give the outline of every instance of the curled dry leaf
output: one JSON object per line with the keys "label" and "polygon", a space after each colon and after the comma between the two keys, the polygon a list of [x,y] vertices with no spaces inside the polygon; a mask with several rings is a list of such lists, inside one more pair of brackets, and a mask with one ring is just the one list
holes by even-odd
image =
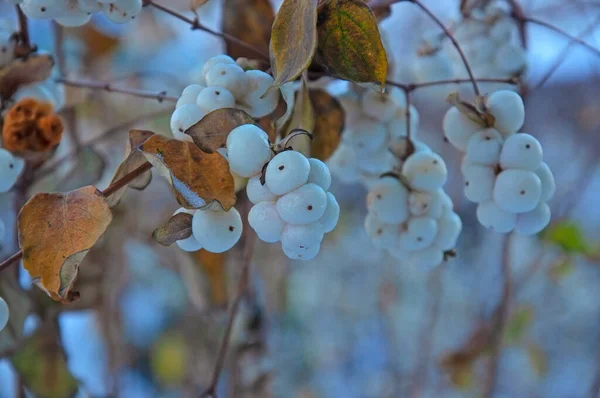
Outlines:
{"label": "curled dry leaf", "polygon": [[192,253],[194,259],[207,279],[210,289],[211,302],[216,306],[223,306],[227,304],[227,280],[226,259],[227,253],[212,253],[202,249]]}
{"label": "curled dry leaf", "polygon": [[324,161],[328,159],[338,147],[344,127],[345,113],[339,101],[324,90],[317,89],[309,91],[310,100],[314,110],[314,118],[313,139],[311,143],[311,156]]}
{"label": "curled dry leaf", "polygon": [[185,131],[185,134],[189,135],[197,146],[205,153],[210,154],[221,148],[225,148],[227,137],[232,130],[237,127],[246,124],[254,124],[254,119],[245,112],[241,110],[232,108],[222,108],[214,111],[206,115],[198,122]]}
{"label": "curled dry leaf", "polygon": [[192,234],[192,222],[193,216],[190,214],[182,212],[175,215],[170,218],[165,225],[155,230],[152,235],[153,239],[165,246],[169,246],[179,240],[189,238]]}
{"label": "curled dry leaf", "polygon": [[[269,52],[269,45],[271,34],[271,29],[275,17],[274,12],[269,0],[225,0],[223,6],[222,31],[237,38],[243,38],[245,42],[251,45],[255,48],[266,54]],[[226,53],[235,59],[244,57],[251,58],[256,58],[256,54],[247,48],[231,41],[226,41]]]}
{"label": "curled dry leaf", "polygon": [[373,83],[384,86],[388,67],[387,57],[378,28],[375,16],[367,4],[360,0],[330,0],[325,2],[319,7],[317,28],[318,32],[318,46],[317,53],[319,61],[328,68],[329,73],[337,77],[357,83]]}
{"label": "curled dry leaf", "polygon": [[310,65],[317,47],[317,8],[318,0],[284,0],[275,18],[272,29],[270,45],[270,55],[275,81],[274,86],[280,86],[285,83],[296,79]]}
{"label": "curled dry leaf", "polygon": [[[111,184],[146,163],[146,157],[136,149],[155,133],[145,130],[130,130],[125,152],[125,159],[118,168],[111,182]],[[131,182],[128,186],[135,189],[142,190],[151,182],[152,175],[149,169]],[[114,193],[107,199],[110,207],[116,206],[126,191],[127,186],[120,189]]]}
{"label": "curled dry leaf", "polygon": [[80,385],[70,372],[67,365],[66,356],[62,348],[59,344],[60,338],[51,326],[43,326],[27,339],[11,359],[12,364],[23,382],[33,396],[43,398],[57,398],[74,396]]}
{"label": "curled dry leaf", "polygon": [[159,135],[154,135],[142,144],[140,149],[146,158],[172,186],[175,192],[178,203],[185,208],[192,209],[204,208],[217,204],[227,211],[235,204],[236,200],[233,178],[229,170],[229,165],[226,159],[218,153],[209,154],[204,152],[194,143],[172,139]]}
{"label": "curled dry leaf", "polygon": [[34,195],[22,208],[18,216],[18,231],[20,248],[23,252],[23,265],[37,284],[47,292],[55,301],[68,301],[75,296],[69,293],[77,276],[79,265],[89,250],[103,234],[112,220],[112,215],[105,197],[94,186],[88,186],[66,193],[42,193]]}
{"label": "curled dry leaf", "polygon": [[18,89],[21,86],[45,80],[49,77],[54,63],[53,58],[47,54],[31,54],[25,58],[19,58],[0,68],[0,98],[5,99],[9,99]]}

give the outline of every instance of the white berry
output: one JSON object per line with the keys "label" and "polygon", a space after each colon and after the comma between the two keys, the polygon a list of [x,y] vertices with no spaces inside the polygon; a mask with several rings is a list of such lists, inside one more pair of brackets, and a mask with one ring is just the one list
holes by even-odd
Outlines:
{"label": "white berry", "polygon": [[539,203],[541,196],[541,180],[535,173],[523,170],[505,170],[497,176],[493,192],[493,200],[503,210],[514,213],[519,213],[528,212],[534,209]]}
{"label": "white berry", "polygon": [[308,183],[280,197],[277,202],[277,209],[281,217],[285,222],[293,224],[306,224],[314,222],[321,218],[325,212],[327,205],[327,196],[324,190],[316,184]]}
{"label": "white berry", "polygon": [[379,92],[375,90],[368,90],[361,96],[361,106],[364,113],[370,117],[381,122],[387,122],[392,119],[397,109],[396,105],[392,100],[390,96],[384,93]]}
{"label": "white berry", "polygon": [[439,248],[435,247],[430,247],[410,253],[409,258],[409,262],[415,266],[419,268],[423,268],[430,269],[439,266],[443,262],[444,258],[443,252]]}
{"label": "white berry", "polygon": [[314,183],[320,186],[323,190],[327,191],[331,184],[331,175],[329,169],[325,163],[318,159],[314,158],[309,158],[308,160],[310,164],[310,170],[308,178],[308,183]]}
{"label": "white berry", "polygon": [[443,203],[442,196],[437,192],[432,193],[426,192],[412,191],[409,195],[409,207],[410,213],[414,216],[426,216],[434,218],[438,218],[442,215],[443,209]]}
{"label": "white berry", "polygon": [[472,163],[492,166],[497,164],[499,161],[503,143],[503,139],[500,133],[494,129],[485,129],[472,135],[467,144],[467,148],[465,158]]}
{"label": "white berry", "polygon": [[444,251],[453,249],[455,246],[458,238],[462,229],[462,222],[459,216],[453,212],[449,212],[438,220],[438,232],[434,241],[433,246],[434,246]]}
{"label": "white berry", "polygon": [[533,235],[538,233],[544,229],[549,224],[551,216],[551,212],[549,206],[544,202],[540,202],[536,208],[530,212],[519,214],[518,216],[515,231],[521,234],[528,235]]}
{"label": "white berry", "polygon": [[236,64],[235,60],[227,55],[221,54],[216,56],[212,57],[205,62],[203,67],[202,74],[203,79],[206,81],[206,78],[211,69],[219,65],[226,64]]}
{"label": "white berry", "polygon": [[360,154],[365,153],[364,156],[369,156],[373,152],[383,148],[385,146],[387,135],[386,130],[384,125],[378,122],[368,119],[363,119],[358,121],[347,129],[344,133],[343,139],[350,144],[355,151]]}
{"label": "white berry", "polygon": [[199,107],[207,113],[209,113],[215,110],[225,108],[231,108],[235,107],[235,99],[232,93],[227,89],[220,87],[211,86],[203,89],[197,96],[196,103]]}
{"label": "white berry", "polygon": [[193,236],[200,242],[207,251],[215,253],[222,253],[232,248],[238,241],[241,236],[242,230],[242,222],[240,214],[235,208],[231,208],[228,212],[222,211],[198,210],[194,215],[192,225]]}
{"label": "white berry", "polygon": [[509,137],[505,142],[500,155],[500,166],[504,169],[522,169],[534,171],[542,164],[543,154],[542,146],[536,138],[528,134],[520,133]]}
{"label": "white berry", "polygon": [[176,108],[180,107],[187,104],[196,104],[197,97],[200,93],[205,87],[201,85],[197,84],[193,84],[188,86],[183,90],[181,95],[178,99],[176,104]]}
{"label": "white berry", "polygon": [[408,235],[417,242],[416,246],[418,250],[430,246],[433,242],[438,231],[438,226],[436,220],[430,217],[412,217],[408,222]]}
{"label": "white berry", "polygon": [[301,186],[307,182],[310,171],[310,164],[307,158],[300,153],[292,150],[288,150],[277,154],[269,163],[266,170],[266,183],[271,192],[277,195],[283,195]]}
{"label": "white berry", "polygon": [[507,233],[513,230],[516,224],[517,216],[515,213],[504,211],[492,201],[478,204],[476,215],[479,221],[484,227],[488,228],[500,233]]}
{"label": "white berry", "polygon": [[443,130],[446,137],[451,144],[461,151],[465,151],[467,147],[467,144],[472,135],[483,128],[481,125],[473,121],[459,111],[456,107],[451,107],[446,113],[443,120]]}
{"label": "white berry", "polygon": [[[202,244],[195,238],[193,234],[185,239],[180,240],[176,241],[177,246],[185,251],[190,252],[198,251],[202,248]],[[189,214],[193,216],[197,210],[192,210],[184,208],[181,208],[174,212],[173,216],[183,212]]]}
{"label": "white berry", "polygon": [[407,178],[412,188],[429,192],[435,192],[444,185],[447,179],[447,171],[446,166],[442,158],[433,152],[424,151],[415,153],[408,158],[404,164],[402,170],[403,175]]}
{"label": "white berry", "polygon": [[274,88],[263,98],[261,98],[269,88],[273,85],[274,81],[273,77],[259,70],[250,70],[245,72],[248,78],[248,89],[242,100],[243,104],[242,108],[250,114],[253,118],[258,118],[266,116],[273,112],[277,106],[280,96],[280,91],[278,88]]}
{"label": "white berry", "polygon": [[486,105],[488,109],[495,119],[494,127],[506,137],[515,133],[523,126],[525,117],[525,111],[522,99],[517,93],[507,90],[501,90],[493,93],[487,98]]}
{"label": "white berry", "polygon": [[260,202],[252,207],[248,215],[248,220],[249,224],[256,232],[258,237],[263,241],[271,243],[278,242],[281,238],[282,233],[286,223],[281,218],[277,210],[275,202]]}
{"label": "white berry", "polygon": [[264,166],[269,160],[271,155],[271,151],[267,134],[261,129],[255,125],[251,124],[246,124],[237,127],[231,131],[227,138],[226,144],[227,148],[227,155],[230,167],[232,171],[243,177],[251,177],[261,172]]}
{"label": "white berry", "polygon": [[269,189],[266,184],[263,186],[260,181],[261,174],[250,177],[246,186],[246,192],[249,200],[254,204],[265,201],[277,201],[277,196],[272,193]]}
{"label": "white berry", "polygon": [[399,181],[393,177],[383,177],[373,185],[367,197],[367,208],[381,220],[386,223],[394,224],[398,224],[407,220],[409,216],[408,201],[408,189]]}
{"label": "white berry", "polygon": [[318,254],[320,250],[320,243],[305,248],[299,249],[282,246],[282,250],[287,257],[291,259],[296,260],[308,261],[314,259]]}
{"label": "white berry", "polygon": [[223,87],[232,93],[235,98],[242,98],[244,95],[248,86],[248,76],[242,68],[236,64],[222,63],[214,66],[206,73],[205,77],[207,86],[212,86]]}
{"label": "white berry", "polygon": [[472,164],[471,166],[465,167],[463,172],[464,184],[464,193],[468,200],[478,203],[488,201],[492,199],[493,190],[496,177],[494,170],[490,167]]}
{"label": "white berry", "polygon": [[311,223],[309,224],[300,224],[302,225],[288,224],[285,226],[281,236],[281,241],[282,247],[295,250],[306,249],[316,245],[319,245],[323,238],[324,234],[319,223]]}
{"label": "white berry", "polygon": [[192,126],[201,120],[207,113],[195,104],[187,104],[179,107],[173,113],[170,120],[170,125],[173,135],[179,138]]}
{"label": "white berry", "polygon": [[545,162],[542,162],[541,164],[535,171],[541,181],[542,186],[541,201],[547,201],[551,199],[554,195],[556,190],[556,186],[554,177],[551,170]]}
{"label": "white berry", "polygon": [[327,206],[323,215],[317,222],[321,225],[324,233],[330,232],[334,229],[338,222],[340,213],[340,208],[338,203],[334,195],[329,192],[326,192],[327,198]]}

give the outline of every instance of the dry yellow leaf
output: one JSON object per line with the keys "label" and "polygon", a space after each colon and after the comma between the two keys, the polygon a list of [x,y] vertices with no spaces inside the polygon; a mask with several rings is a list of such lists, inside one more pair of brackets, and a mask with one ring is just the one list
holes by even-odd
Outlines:
{"label": "dry yellow leaf", "polygon": [[54,62],[52,56],[45,54],[31,54],[24,58],[19,58],[0,68],[0,98],[8,99],[17,91],[20,86],[42,81],[47,79],[50,75]]}
{"label": "dry yellow leaf", "polygon": [[344,128],[344,111],[339,101],[324,90],[317,89],[308,91],[314,112],[314,118],[313,139],[311,145],[311,156],[320,160],[325,161],[331,156],[338,146],[340,141],[342,132]]}
{"label": "dry yellow leaf", "polygon": [[241,110],[232,108],[220,108],[208,114],[195,124],[185,131],[185,134],[189,135],[197,146],[206,153],[210,154],[221,148],[225,148],[227,137],[232,130],[240,125],[249,124],[254,124],[254,119],[245,112]]}

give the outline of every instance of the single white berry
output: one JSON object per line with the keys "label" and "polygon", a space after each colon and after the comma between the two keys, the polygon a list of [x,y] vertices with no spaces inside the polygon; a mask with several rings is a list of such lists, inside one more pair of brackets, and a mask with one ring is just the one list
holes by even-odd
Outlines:
{"label": "single white berry", "polygon": [[236,64],[222,63],[211,67],[205,76],[207,86],[213,86],[222,87],[230,91],[235,98],[242,98],[244,95],[248,86],[248,76],[242,68]]}
{"label": "single white berry", "polygon": [[80,9],[85,12],[90,13],[100,12],[102,9],[102,5],[99,1],[95,0],[78,0],[77,2]]}
{"label": "single white berry", "polygon": [[549,224],[551,216],[551,212],[549,206],[544,202],[540,202],[534,210],[524,213],[518,215],[515,231],[525,235],[533,235],[538,233],[544,229]]}
{"label": "single white berry", "polygon": [[464,168],[463,172],[464,186],[464,193],[468,200],[478,203],[492,200],[493,190],[496,178],[495,172],[491,167],[473,164]]}
{"label": "single white berry", "polygon": [[282,246],[282,250],[287,257],[291,259],[296,260],[308,261],[314,259],[318,254],[320,250],[320,243],[301,249],[293,248]]}
{"label": "single white berry", "polygon": [[241,236],[242,230],[242,222],[240,214],[235,208],[231,208],[228,212],[222,211],[198,210],[194,215],[192,225],[193,236],[200,242],[207,251],[215,253],[221,253],[230,249],[237,243]]}
{"label": "single white berry", "polygon": [[271,192],[277,195],[283,195],[303,185],[307,182],[310,171],[310,164],[307,158],[300,153],[292,150],[288,150],[277,154],[269,163],[266,169],[266,183]]}
{"label": "single white berry", "polygon": [[180,137],[191,127],[198,122],[205,116],[207,112],[203,110],[195,104],[187,104],[181,106],[174,111],[171,117],[170,122],[171,130],[174,136]]}
{"label": "single white berry", "polygon": [[384,148],[386,143],[387,133],[384,125],[376,121],[368,119],[361,119],[361,120],[352,125],[344,132],[343,137],[344,141],[350,144],[355,151],[359,154],[363,154],[368,157],[373,152]]}
{"label": "single white berry", "polygon": [[541,201],[547,201],[551,199],[554,195],[556,190],[556,186],[554,177],[551,170],[545,162],[542,162],[540,166],[535,170],[536,175],[540,178],[542,186]]}
{"label": "single white berry", "polygon": [[8,305],[5,300],[1,297],[0,298],[0,331],[2,331],[6,326],[8,322],[9,318],[9,309]]}
{"label": "single white berry", "polygon": [[402,173],[408,180],[412,188],[429,192],[435,192],[444,185],[447,179],[447,171],[446,166],[442,158],[433,152],[424,151],[422,152],[417,152],[408,157],[402,168]]}
{"label": "single white berry", "polygon": [[327,163],[332,173],[344,183],[351,183],[355,181],[359,178],[359,172],[355,164],[356,158],[354,151],[350,146],[341,142],[340,144],[332,155],[328,160]]}
{"label": "single white berry", "polygon": [[411,217],[409,220],[407,225],[408,229],[408,234],[416,243],[417,250],[425,248],[431,245],[435,239],[438,230],[438,226],[436,220],[430,217]]}
{"label": "single white berry", "polygon": [[439,248],[435,247],[430,247],[410,253],[408,261],[416,267],[421,268],[430,269],[439,266],[443,262],[444,258],[444,254]]}
{"label": "single white berry", "polygon": [[398,225],[394,224],[379,224],[375,230],[369,235],[375,247],[381,249],[388,249],[393,247],[396,245],[399,238],[398,229]]}
{"label": "single white berry", "polygon": [[438,232],[434,241],[433,246],[438,248],[444,251],[453,249],[455,246],[458,238],[462,229],[462,222],[459,216],[453,212],[449,212],[438,220]]}
{"label": "single white berry", "polygon": [[465,157],[467,161],[476,164],[495,166],[499,161],[503,143],[503,139],[500,133],[494,129],[485,129],[472,135],[467,144],[466,154]]}
{"label": "single white berry", "polygon": [[318,223],[312,223],[308,224],[302,224],[298,225],[294,224],[287,224],[284,228],[281,237],[281,241],[282,247],[295,250],[306,249],[320,244],[323,238],[324,234],[321,227]]}
{"label": "single white berry", "polygon": [[459,111],[456,107],[451,107],[446,113],[443,120],[443,130],[446,137],[451,144],[461,151],[466,151],[468,141],[473,135],[475,133],[483,128],[483,126],[470,119]]}
{"label": "single white berry", "polygon": [[515,133],[523,126],[525,117],[525,111],[522,99],[517,93],[507,90],[501,90],[493,93],[486,99],[486,106],[495,119],[494,127],[506,137]]}
{"label": "single white berry", "polygon": [[311,183],[307,183],[292,191],[280,197],[277,201],[277,209],[281,217],[285,222],[293,224],[306,224],[314,222],[321,218],[325,212],[327,205],[327,196],[324,190],[318,185]]}
{"label": "single white berry", "polygon": [[308,183],[314,183],[320,186],[323,190],[327,191],[331,184],[331,175],[329,169],[325,163],[318,159],[314,158],[309,158],[308,160],[310,164],[310,170],[308,178]]}
{"label": "single white berry", "polygon": [[10,190],[16,182],[23,170],[25,165],[25,163],[23,159],[15,157],[8,151],[4,149],[0,148],[0,192],[6,192]]}
{"label": "single white berry", "polygon": [[197,96],[196,103],[199,107],[207,113],[209,113],[215,110],[225,108],[231,108],[235,107],[235,98],[229,90],[221,87],[210,86],[203,89]]}
{"label": "single white berry", "polygon": [[141,12],[142,6],[142,0],[120,0],[117,2],[113,2],[106,4],[104,4],[103,11],[104,14],[107,18],[116,23],[125,23],[133,19]]}
{"label": "single white berry", "polygon": [[542,164],[543,154],[542,146],[536,138],[528,134],[522,133],[518,134],[515,134],[506,139],[500,155],[500,166],[504,169],[522,169],[534,171]]}
{"label": "single white berry", "polygon": [[416,240],[414,236],[410,235],[407,231],[400,231],[398,237],[396,250],[406,253],[410,253],[415,251],[420,250],[426,247],[419,241]]}
{"label": "single white berry", "polygon": [[271,151],[267,134],[261,129],[255,125],[251,124],[246,124],[237,127],[231,131],[226,140],[227,151],[227,155],[230,167],[232,171],[243,177],[251,177],[261,172],[264,166],[269,160],[271,156]]}
{"label": "single white berry", "polygon": [[364,113],[370,117],[381,122],[387,122],[392,119],[397,109],[397,106],[388,94],[379,92],[375,90],[367,90],[361,97],[361,106]]}
{"label": "single white berry", "polygon": [[[181,249],[188,252],[193,252],[202,249],[202,244],[195,238],[193,234],[185,239],[180,240],[176,241],[177,246]],[[197,210],[192,210],[184,208],[180,208],[172,214],[174,215],[184,212],[193,216]]]}
{"label": "single white berry", "polygon": [[493,200],[503,210],[514,213],[522,213],[531,211],[537,206],[540,201],[541,195],[541,180],[534,172],[522,170],[514,170],[512,169],[503,171],[497,176],[493,192]]}
{"label": "single white berry", "polygon": [[399,224],[407,220],[409,216],[408,201],[408,190],[400,181],[393,177],[383,177],[376,182],[372,187],[367,197],[367,207],[369,211],[373,213],[381,220],[386,223],[395,224]]}
{"label": "single white berry", "polygon": [[236,61],[232,58],[225,54],[221,54],[210,58],[204,63],[202,70],[202,76],[205,82],[207,76],[211,69],[220,65],[225,64],[232,64],[236,65]]}
{"label": "single white berry", "polygon": [[246,192],[249,200],[254,204],[265,201],[277,201],[277,196],[272,193],[269,189],[266,184],[262,185],[260,181],[261,175],[260,174],[250,177],[246,186]]}
{"label": "single white berry", "polygon": [[275,202],[268,202],[264,201],[257,204],[252,207],[248,214],[248,220],[249,224],[256,232],[258,237],[263,241],[271,243],[278,242],[281,238],[282,233],[286,223],[281,218],[277,210]]}
{"label": "single white berry", "polygon": [[453,210],[453,204],[452,200],[448,194],[444,191],[442,189],[438,190],[438,194],[440,197],[443,213]]}
{"label": "single white berry", "polygon": [[321,225],[324,233],[331,232],[336,226],[338,222],[340,213],[340,208],[338,203],[334,195],[330,192],[326,192],[327,198],[327,206],[323,215],[317,222]]}
{"label": "single white berry", "polygon": [[437,192],[432,193],[428,192],[412,191],[409,195],[409,209],[412,216],[426,216],[438,219],[443,214],[443,200],[441,195]]}
{"label": "single white berry", "polygon": [[91,18],[91,14],[87,12],[77,9],[75,10],[70,10],[63,15],[55,17],[55,21],[59,24],[66,27],[74,27],[81,26],[88,22]]}
{"label": "single white berry", "polygon": [[181,95],[178,99],[176,104],[176,108],[180,107],[187,104],[196,104],[197,97],[200,93],[205,87],[202,85],[197,84],[193,84],[188,86],[183,90]]}
{"label": "single white berry", "polygon": [[54,18],[60,16],[62,11],[61,8],[51,2],[47,1],[39,0],[23,0],[19,5],[24,14],[28,17],[32,19],[47,19]]}
{"label": "single white berry", "polygon": [[261,98],[274,83],[273,77],[259,70],[250,70],[245,72],[248,78],[248,85],[247,90],[241,101],[242,105],[241,108],[253,117],[258,118],[266,116],[273,112],[277,106],[280,96],[280,90],[276,88],[271,89],[268,94]]}
{"label": "single white berry", "polygon": [[515,213],[504,211],[492,201],[478,204],[476,213],[479,221],[484,227],[488,228],[500,233],[507,233],[513,230],[516,224],[517,216]]}

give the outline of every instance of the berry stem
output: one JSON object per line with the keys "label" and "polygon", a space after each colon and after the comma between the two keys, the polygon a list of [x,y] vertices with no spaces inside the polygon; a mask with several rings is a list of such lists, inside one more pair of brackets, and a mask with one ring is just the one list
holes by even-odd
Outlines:
{"label": "berry stem", "polygon": [[600,49],[596,48],[582,39],[578,37],[574,36],[560,28],[554,25],[544,21],[538,19],[533,17],[523,17],[523,21],[545,27],[557,33],[586,48],[595,53],[596,55],[600,56]]}
{"label": "berry stem", "polygon": [[[466,79],[462,78],[457,79],[449,79],[429,81],[425,82],[413,83],[402,83],[386,80],[386,84],[397,87],[404,90],[413,91],[422,88],[434,86],[457,84],[469,83],[473,82],[468,78]],[[518,79],[513,77],[509,78],[480,78],[474,79],[479,83],[498,83],[511,84],[515,85],[518,84]]]}
{"label": "berry stem", "polygon": [[219,37],[225,40],[242,46],[253,52],[264,60],[269,61],[269,55],[264,53],[250,44],[231,35],[226,33],[217,32],[201,24],[198,19],[192,19],[174,10],[162,5],[156,3],[152,0],[148,0],[146,4],[177,18],[189,24],[193,30],[201,30],[212,35]]}
{"label": "berry stem", "polygon": [[176,102],[178,98],[174,96],[168,96],[165,90],[157,93],[139,89],[115,87],[110,83],[101,81],[89,80],[76,80],[63,77],[55,78],[55,82],[67,86],[85,88],[103,90],[109,92],[119,93],[133,96],[143,98],[155,99],[161,104],[163,101]]}
{"label": "berry stem", "polygon": [[411,125],[411,114],[410,109],[411,103],[410,90],[404,90],[405,97],[406,101],[405,113],[407,128],[407,136],[408,140],[412,143],[411,136],[412,136]]}
{"label": "berry stem", "polygon": [[23,254],[22,250],[20,250],[5,260],[1,263],[0,264],[0,272],[1,272],[13,263],[21,259],[23,255]]}

